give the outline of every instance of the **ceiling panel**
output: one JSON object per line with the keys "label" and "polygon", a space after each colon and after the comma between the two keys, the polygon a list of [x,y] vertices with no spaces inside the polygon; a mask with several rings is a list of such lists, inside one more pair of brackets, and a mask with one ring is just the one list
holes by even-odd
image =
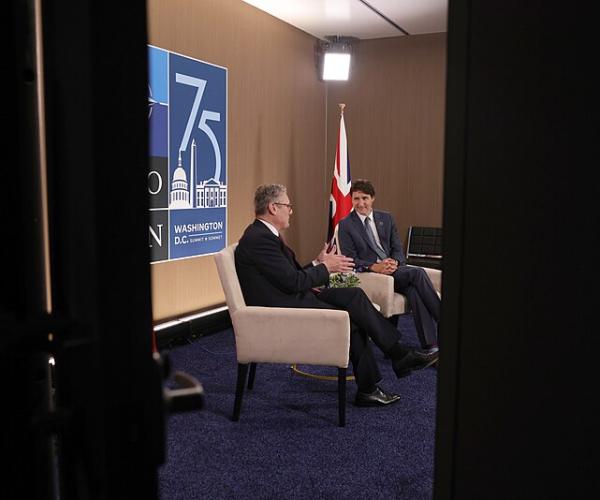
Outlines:
{"label": "ceiling panel", "polygon": [[328,35],[352,36],[363,39],[399,36],[403,35],[399,30],[390,24],[358,0],[243,0],[246,2],[318,38],[324,39]]}
{"label": "ceiling panel", "polygon": [[394,22],[411,34],[420,34],[446,32],[447,28],[447,12],[448,0],[367,0],[369,4],[381,12]]}
{"label": "ceiling panel", "polygon": [[[364,39],[404,36],[402,32],[367,6],[360,0],[243,0],[248,3],[318,38],[324,39],[325,36],[332,35],[351,36]],[[442,32],[446,32],[448,0],[364,0],[371,6],[411,35]]]}

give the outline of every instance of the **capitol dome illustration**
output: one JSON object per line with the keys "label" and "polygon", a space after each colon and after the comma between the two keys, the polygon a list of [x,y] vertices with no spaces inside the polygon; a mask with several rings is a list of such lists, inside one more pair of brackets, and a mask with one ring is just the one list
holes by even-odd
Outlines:
{"label": "capitol dome illustration", "polygon": [[187,174],[181,165],[181,153],[179,159],[179,165],[174,171],[172,180],[169,204],[169,208],[173,209],[186,208],[190,208],[190,192],[188,186]]}
{"label": "capitol dome illustration", "polygon": [[195,140],[192,140],[189,158],[190,164],[190,177],[188,182],[187,171],[183,168],[182,155],[182,150],[179,151],[178,161],[178,165],[173,173],[169,198],[169,209],[176,209],[199,208],[225,208],[227,205],[227,185],[214,177],[209,179],[198,182],[196,179],[197,175],[197,148]]}

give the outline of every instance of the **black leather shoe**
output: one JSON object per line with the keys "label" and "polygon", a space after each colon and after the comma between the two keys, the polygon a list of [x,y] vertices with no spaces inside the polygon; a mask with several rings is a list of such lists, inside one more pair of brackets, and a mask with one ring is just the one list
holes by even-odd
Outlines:
{"label": "black leather shoe", "polygon": [[[438,346],[434,346],[424,350],[424,351],[426,354],[435,353],[433,352],[438,353],[438,357],[439,355],[439,348]],[[433,366],[435,368],[437,368],[438,359],[430,366]]]}
{"label": "black leather shoe", "polygon": [[416,350],[410,351],[402,358],[393,362],[392,366],[395,373],[398,378],[401,378],[408,375],[411,371],[425,368],[437,362],[439,355],[439,350],[435,349],[423,352]]}
{"label": "black leather shoe", "polygon": [[376,386],[375,390],[371,393],[357,392],[355,400],[355,405],[360,407],[379,406],[383,406],[388,405],[397,401],[400,399],[400,395],[384,392],[380,387]]}

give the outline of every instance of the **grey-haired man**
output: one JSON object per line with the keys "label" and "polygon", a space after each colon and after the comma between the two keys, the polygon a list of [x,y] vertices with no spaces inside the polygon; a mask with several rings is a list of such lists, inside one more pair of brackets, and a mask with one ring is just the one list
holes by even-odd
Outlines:
{"label": "grey-haired man", "polygon": [[256,306],[314,308],[346,310],[351,319],[350,357],[358,389],[354,403],[359,406],[382,406],[398,401],[399,396],[385,391],[378,385],[382,378],[370,344],[369,339],[391,359],[394,372],[398,378],[408,375],[411,371],[429,366],[437,361],[437,353],[426,353],[405,348],[399,343],[396,330],[374,307],[362,290],[358,288],[326,288],[316,294],[315,288],[328,284],[330,272],[350,272],[354,267],[353,259],[335,253],[335,248],[328,252],[325,245],[314,261],[306,266],[301,266],[297,261],[294,253],[282,240],[280,232],[288,227],[293,210],[285,186],[277,184],[268,184],[257,187],[254,200],[256,220],[246,228],[235,252],[236,269],[246,304]]}

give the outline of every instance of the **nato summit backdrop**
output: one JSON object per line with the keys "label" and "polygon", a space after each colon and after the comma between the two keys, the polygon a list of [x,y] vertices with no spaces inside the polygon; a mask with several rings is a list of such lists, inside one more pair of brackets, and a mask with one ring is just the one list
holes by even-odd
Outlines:
{"label": "nato summit backdrop", "polygon": [[149,45],[149,109],[150,157],[148,179],[150,206],[149,244],[151,248],[151,263],[216,253],[226,246],[227,198],[227,69]]}

